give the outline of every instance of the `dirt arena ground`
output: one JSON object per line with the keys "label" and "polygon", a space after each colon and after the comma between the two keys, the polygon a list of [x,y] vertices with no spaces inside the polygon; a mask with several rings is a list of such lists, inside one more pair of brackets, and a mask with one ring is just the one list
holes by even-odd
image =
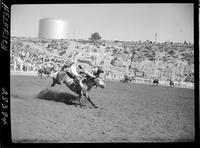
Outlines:
{"label": "dirt arena ground", "polygon": [[126,84],[115,81],[105,81],[106,85],[107,85],[105,89],[93,88],[90,93],[91,99],[99,108],[96,109],[91,106],[88,101],[83,98],[82,101],[86,108],[81,108],[75,104],[78,103],[76,94],[72,92],[65,86],[56,86],[53,88],[50,87],[52,80],[47,78],[41,79],[34,76],[11,76],[11,122],[12,138],[13,142],[44,143],[81,143],[108,142],[172,142],[193,141],[195,132],[194,125],[194,89],[174,88],[163,86],[156,86],[140,84]]}

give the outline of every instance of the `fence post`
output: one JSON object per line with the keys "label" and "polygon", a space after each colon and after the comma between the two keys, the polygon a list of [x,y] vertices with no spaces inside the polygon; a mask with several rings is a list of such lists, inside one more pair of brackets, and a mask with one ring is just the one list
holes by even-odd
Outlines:
{"label": "fence post", "polygon": [[16,72],[16,59],[14,57],[14,72]]}

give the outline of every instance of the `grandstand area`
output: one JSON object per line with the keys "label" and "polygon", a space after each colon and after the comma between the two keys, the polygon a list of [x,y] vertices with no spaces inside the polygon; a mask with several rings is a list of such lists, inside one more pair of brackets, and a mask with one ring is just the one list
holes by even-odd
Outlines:
{"label": "grandstand area", "polygon": [[[54,65],[58,71],[60,68],[67,59],[75,56],[85,68],[86,68],[90,71],[91,67],[95,65],[103,67],[105,73],[101,76],[106,79],[111,79],[118,80],[123,78],[125,73],[128,73],[136,78],[136,83],[151,83],[154,78],[158,77],[161,84],[166,86],[170,79],[172,79],[177,87],[183,87],[194,88],[194,65],[193,44],[189,43],[157,43],[149,41],[143,42],[134,42],[112,41],[105,41],[103,40],[94,44],[93,42],[84,40],[57,40],[33,38],[27,38],[11,37],[11,47],[10,64],[11,73],[17,73],[26,72],[26,75],[30,73],[34,74],[38,68],[42,66]],[[142,71],[142,75],[136,74]]]}

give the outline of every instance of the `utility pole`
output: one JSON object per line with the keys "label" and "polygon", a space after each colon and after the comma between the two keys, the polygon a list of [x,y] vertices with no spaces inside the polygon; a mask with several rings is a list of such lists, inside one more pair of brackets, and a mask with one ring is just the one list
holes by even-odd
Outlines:
{"label": "utility pole", "polygon": [[157,33],[155,33],[155,42],[157,42]]}

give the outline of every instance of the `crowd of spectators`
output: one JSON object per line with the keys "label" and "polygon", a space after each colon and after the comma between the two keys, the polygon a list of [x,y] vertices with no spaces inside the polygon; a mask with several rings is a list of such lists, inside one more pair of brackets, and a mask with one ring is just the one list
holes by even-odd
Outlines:
{"label": "crowd of spectators", "polygon": [[57,68],[55,69],[59,69],[64,62],[65,60],[61,57],[58,56],[45,54],[45,53],[38,50],[34,50],[30,47],[27,45],[23,45],[23,44],[19,47],[15,46],[18,44],[13,43],[11,47],[10,54],[10,65],[11,71],[34,71],[38,69],[40,67],[44,65],[52,64]]}

